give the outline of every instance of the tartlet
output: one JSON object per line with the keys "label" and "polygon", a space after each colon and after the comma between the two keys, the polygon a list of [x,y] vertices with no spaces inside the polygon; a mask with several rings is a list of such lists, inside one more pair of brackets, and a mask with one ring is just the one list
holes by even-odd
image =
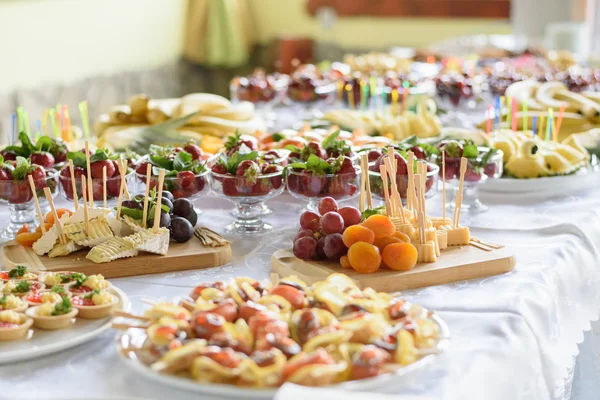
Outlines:
{"label": "tartlet", "polygon": [[110,316],[113,309],[118,303],[118,298],[110,292],[103,290],[99,291],[94,291],[83,296],[73,296],[72,301],[73,307],[79,310],[79,317],[87,319],[98,319]]}
{"label": "tartlet", "polygon": [[28,307],[28,303],[20,297],[12,294],[7,294],[3,295],[0,295],[0,311],[8,310],[20,313],[24,312]]}
{"label": "tartlet", "polygon": [[[71,303],[69,299],[63,299],[63,303],[56,304],[48,303],[30,308],[26,310],[26,314],[33,319],[34,326],[41,329],[50,330],[56,330],[65,328],[71,324],[74,317],[78,314],[78,310],[75,308],[71,308]],[[55,315],[48,315],[47,311],[51,311],[52,305],[55,311],[59,307],[69,311]],[[68,309],[63,305],[68,304]]]}
{"label": "tartlet", "polygon": [[47,287],[60,286],[64,286],[72,283],[76,281],[76,277],[86,278],[85,274],[80,273],[71,271],[55,271],[43,273],[39,277],[39,282],[44,283]]}
{"label": "tartlet", "polygon": [[30,307],[38,306],[44,303],[57,303],[61,302],[63,297],[71,298],[72,294],[68,291],[63,289],[62,292],[46,289],[38,291],[32,291],[25,295],[23,298]]}
{"label": "tartlet", "polygon": [[[7,310],[9,311],[0,311],[0,341],[16,340],[24,337],[27,333],[33,323],[33,319],[22,313],[16,313],[13,311]],[[13,323],[7,322],[2,320],[3,313],[12,313],[13,317],[15,314],[19,320],[18,323]]]}
{"label": "tartlet", "polygon": [[30,281],[39,279],[37,273],[28,272],[26,267],[20,265],[8,271],[0,271],[0,281],[19,280],[17,281],[24,280]]}
{"label": "tartlet", "polygon": [[0,282],[0,294],[12,294],[16,296],[22,297],[32,291],[38,291],[44,289],[45,285],[42,283],[37,281],[25,280],[18,281],[16,280],[8,280],[10,281]]}

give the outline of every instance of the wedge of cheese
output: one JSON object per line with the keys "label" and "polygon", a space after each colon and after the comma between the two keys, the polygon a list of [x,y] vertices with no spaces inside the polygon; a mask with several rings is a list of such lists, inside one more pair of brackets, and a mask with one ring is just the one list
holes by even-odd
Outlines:
{"label": "wedge of cheese", "polygon": [[103,263],[112,261],[117,259],[138,256],[138,250],[133,247],[132,243],[124,238],[115,236],[110,238],[106,241],[92,248],[86,257],[88,259],[95,263]]}
{"label": "wedge of cheese", "polygon": [[[34,251],[37,255],[43,255],[50,252],[53,248],[58,242],[59,238],[57,227],[56,223],[38,240],[34,243],[32,247]],[[65,213],[60,219],[63,225],[63,227],[69,218],[69,216]]]}
{"label": "wedge of cheese", "polygon": [[168,228],[159,228],[158,233],[154,233],[152,229],[143,229],[138,232],[123,239],[130,241],[133,247],[141,251],[162,255],[166,255],[168,251],[170,238],[170,234]]}
{"label": "wedge of cheese", "polygon": [[123,219],[124,223],[134,232],[139,232],[144,229],[141,224],[141,221],[137,220],[134,219],[124,214]]}
{"label": "wedge of cheese", "polygon": [[468,245],[470,241],[470,232],[468,227],[459,226],[455,227],[449,225],[445,225],[440,227],[441,230],[445,230],[447,233],[447,246],[453,246]]}
{"label": "wedge of cheese", "polygon": [[121,237],[125,237],[130,235],[134,233],[133,229],[126,223],[121,220],[117,220],[116,216],[112,215],[107,215],[106,220],[110,228],[115,236]]}
{"label": "wedge of cheese", "polygon": [[[97,218],[105,217],[110,213],[110,209],[106,208],[96,207],[88,207],[88,218],[90,221]],[[84,223],[84,207],[80,206],[73,214],[68,221],[69,224]]]}
{"label": "wedge of cheese", "polygon": [[81,250],[84,246],[79,245],[72,240],[68,240],[66,244],[59,244],[61,243],[56,244],[48,254],[49,257],[52,258],[63,256],[65,256],[74,252]]}
{"label": "wedge of cheese", "polygon": [[92,247],[104,242],[114,236],[113,233],[104,217],[100,217],[89,221],[89,231],[86,235],[84,224],[83,222],[72,224],[64,225],[64,232],[67,236],[70,239],[82,246],[88,247]]}

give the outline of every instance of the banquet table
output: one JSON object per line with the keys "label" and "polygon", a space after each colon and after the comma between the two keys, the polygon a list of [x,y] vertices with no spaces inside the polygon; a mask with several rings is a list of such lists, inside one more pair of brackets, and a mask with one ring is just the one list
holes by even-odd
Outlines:
{"label": "banquet table", "polygon": [[[274,396],[278,400],[306,399],[321,400],[370,398],[491,400],[500,399],[569,399],[574,363],[583,334],[598,317],[600,305],[600,185],[586,191],[543,200],[532,196],[486,195],[481,198],[490,206],[488,212],[480,214],[462,213],[462,223],[470,227],[475,236],[507,245],[514,250],[517,260],[516,268],[509,273],[497,276],[405,291],[402,296],[433,310],[448,323],[451,334],[449,346],[429,367],[377,390],[381,395],[347,392],[337,389],[317,389],[286,385]],[[136,374],[120,360],[115,347],[115,331],[108,331],[92,341],[53,355],[0,367],[0,399],[39,398],[166,399],[183,399],[214,398],[161,385]],[[270,233],[259,236],[227,236],[233,243],[233,261],[217,268],[113,279],[113,283],[129,295],[134,313],[144,310],[140,298],[167,299],[184,296],[199,282],[243,276],[263,279],[269,276],[271,255],[275,250],[289,246],[298,225],[298,217],[303,205],[286,193],[268,203],[275,212],[264,219],[274,226]],[[231,207],[212,195],[197,200],[196,205],[203,210],[199,223],[222,232],[226,221],[234,219],[228,214]],[[441,215],[440,196],[428,200],[427,211],[433,215]],[[7,211],[2,210],[0,220],[7,220]]]}

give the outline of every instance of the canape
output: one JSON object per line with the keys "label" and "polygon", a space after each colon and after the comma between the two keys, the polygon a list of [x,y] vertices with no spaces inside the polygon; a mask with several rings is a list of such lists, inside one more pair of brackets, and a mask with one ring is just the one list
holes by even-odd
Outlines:
{"label": "canape", "polygon": [[110,315],[114,306],[119,302],[116,296],[105,290],[95,290],[83,296],[74,296],[71,300],[73,307],[79,310],[79,317],[89,319],[98,319],[106,317]]}
{"label": "canape", "polygon": [[72,283],[68,286],[68,290],[75,294],[83,294],[91,292],[95,290],[101,290],[106,289],[110,286],[110,282],[104,279],[103,275],[98,274],[96,275],[92,275],[85,277],[85,274],[82,279],[77,279]]}
{"label": "canape", "polygon": [[39,282],[35,281],[21,281],[11,280],[7,281],[0,285],[0,294],[12,294],[20,297],[24,296],[31,291],[38,291],[44,289],[45,285]]}
{"label": "canape", "polygon": [[59,286],[63,286],[78,280],[86,280],[86,275],[78,272],[66,271],[59,271],[57,272],[48,272],[40,275],[39,281],[43,283],[48,287]]}
{"label": "canape", "polygon": [[23,300],[25,300],[28,305],[32,307],[47,303],[54,303],[54,304],[62,302],[62,299],[66,297],[71,298],[72,294],[61,286],[54,286],[51,290],[46,289],[38,291],[33,291],[24,296]]}
{"label": "canape", "polygon": [[11,294],[7,295],[2,295],[0,298],[0,311],[7,310],[14,311],[20,313],[25,311],[29,307],[26,301],[19,297]]}
{"label": "canape", "polygon": [[32,272],[28,272],[25,266],[20,265],[8,271],[0,271],[0,281],[19,280],[38,280],[38,275]]}
{"label": "canape", "polygon": [[47,303],[27,309],[26,314],[32,318],[35,327],[48,330],[56,330],[65,328],[71,324],[74,317],[78,314],[78,310],[72,307],[70,299],[66,296],[61,303]]}
{"label": "canape", "polygon": [[33,320],[24,314],[9,310],[0,311],[0,341],[15,340],[22,338],[26,335],[33,322]]}

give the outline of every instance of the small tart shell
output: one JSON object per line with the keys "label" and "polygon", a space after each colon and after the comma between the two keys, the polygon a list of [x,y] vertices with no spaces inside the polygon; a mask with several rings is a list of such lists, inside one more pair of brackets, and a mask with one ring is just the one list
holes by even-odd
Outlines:
{"label": "small tart shell", "polygon": [[78,314],[78,310],[74,307],[69,313],[65,314],[56,316],[41,316],[37,315],[37,310],[40,305],[33,307],[26,310],[26,314],[33,319],[34,326],[41,329],[50,330],[56,330],[65,328],[71,324],[74,317]]}
{"label": "small tart shell", "polygon": [[6,309],[0,308],[0,311],[10,310],[18,313],[22,313],[29,307],[28,302],[27,303],[24,299],[20,299],[23,300],[23,305],[19,307],[11,309]]}
{"label": "small tart shell", "polygon": [[[30,293],[32,291],[27,291],[29,292],[21,293],[3,293],[6,294],[11,294],[18,297],[23,297]],[[40,285],[39,289],[35,290],[36,291],[40,291],[44,289],[45,289],[45,285],[43,283],[39,282],[37,280],[35,281],[28,281]],[[1,292],[0,295],[2,294]]]}
{"label": "small tart shell", "polygon": [[18,278],[11,278],[7,279],[3,278],[0,278],[0,281],[6,282],[12,280],[17,281],[21,281],[25,280],[26,281],[38,281],[40,276],[39,275],[39,274],[32,272],[27,272],[28,274],[32,274],[35,276],[28,278],[24,279]]}
{"label": "small tart shell", "polygon": [[0,341],[7,341],[20,339],[26,336],[28,331],[31,327],[33,323],[33,319],[26,315],[19,312],[21,319],[21,323],[17,327],[7,328],[0,328]]}
{"label": "small tart shell", "polygon": [[[55,274],[71,274],[76,272],[74,271],[49,271],[41,274],[39,274],[38,281],[41,283],[45,284],[44,280],[46,275]],[[52,286],[65,286],[70,284],[74,282],[68,282],[66,283],[62,283],[54,285]]]}
{"label": "small tart shell", "polygon": [[[33,292],[29,292],[21,299],[24,301],[31,307],[39,306],[40,305],[44,303],[38,303],[32,302],[26,299],[26,295],[30,294]],[[67,290],[65,290],[65,293],[66,297],[70,298],[72,297],[72,293]],[[44,290],[37,291],[35,291],[40,293],[43,292],[48,292],[52,291],[49,289],[42,289]]]}
{"label": "small tart shell", "polygon": [[[85,306],[73,305],[73,307],[79,310],[78,317],[86,319],[97,319],[104,318],[110,316],[112,312],[114,307],[118,304],[118,300],[115,295],[111,294],[113,302],[109,304],[89,306]],[[79,297],[84,297],[82,296],[76,296]]]}

